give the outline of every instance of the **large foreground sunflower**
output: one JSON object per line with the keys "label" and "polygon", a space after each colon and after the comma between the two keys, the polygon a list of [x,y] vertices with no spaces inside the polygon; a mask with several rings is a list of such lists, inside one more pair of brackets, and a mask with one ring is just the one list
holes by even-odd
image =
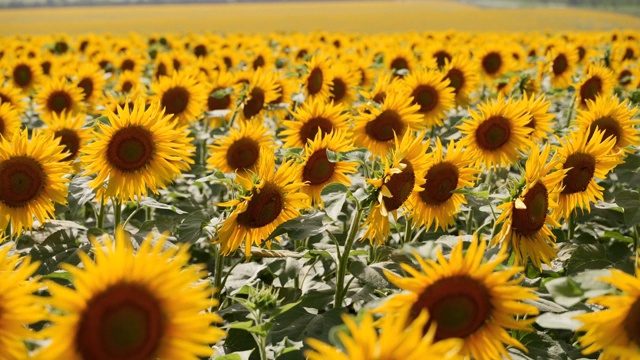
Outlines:
{"label": "large foreground sunflower", "polygon": [[428,165],[425,175],[425,182],[422,186],[423,190],[419,192],[412,192],[411,199],[413,211],[409,214],[417,226],[425,226],[428,230],[433,224],[437,228],[445,229],[455,221],[455,214],[460,211],[461,205],[466,204],[465,194],[453,193],[465,187],[472,187],[480,170],[471,166],[475,159],[475,153],[459,145],[455,145],[452,139],[447,147],[446,154],[439,138],[437,138],[433,151],[426,156]]}
{"label": "large foreground sunflower", "polygon": [[317,133],[328,134],[334,131],[348,131],[349,127],[349,115],[342,105],[331,102],[327,103],[324,99],[317,98],[307,100],[291,114],[295,120],[286,120],[282,122],[285,129],[280,133],[284,138],[284,147],[296,147],[301,148],[305,146],[307,142],[314,139]]}
{"label": "large foreground sunflower", "polygon": [[[612,269],[610,276],[601,278],[598,280],[612,285],[623,292],[619,294],[599,296],[588,300],[588,303],[595,304],[606,307],[606,309],[576,316],[575,319],[581,321],[582,325],[576,330],[585,332],[578,340],[584,348],[582,352],[588,355],[603,350],[600,359],[632,360],[640,358],[640,279],[616,269]],[[636,269],[636,274],[640,274],[640,269]]]}
{"label": "large foreground sunflower", "polygon": [[505,102],[502,97],[497,99],[488,101],[479,105],[477,110],[470,113],[471,118],[458,127],[464,136],[461,141],[464,146],[478,151],[478,161],[489,168],[493,168],[511,165],[519,158],[521,152],[531,144],[529,134],[533,131],[528,125],[530,118],[525,109],[511,99]]}
{"label": "large foreground sunflower", "polygon": [[423,331],[428,331],[430,325],[436,323],[435,341],[460,337],[464,342],[460,355],[477,359],[498,359],[509,356],[505,344],[527,351],[525,347],[517,340],[510,336],[508,329],[523,330],[527,331],[535,320],[526,316],[539,314],[537,308],[522,301],[536,299],[532,289],[519,286],[519,279],[515,277],[524,269],[517,267],[496,271],[494,270],[509,256],[502,250],[494,259],[482,264],[482,260],[486,247],[486,242],[475,237],[464,256],[463,253],[464,242],[459,241],[452,250],[449,260],[445,259],[441,251],[437,252],[437,262],[416,257],[422,271],[417,270],[407,264],[401,264],[402,268],[413,277],[402,277],[385,270],[386,277],[394,284],[407,292],[392,296],[386,303],[376,310],[388,316],[398,312],[410,310],[410,320],[418,318],[425,308],[431,317]]}
{"label": "large foreground sunflower", "polygon": [[[28,257],[21,257],[16,253],[8,254],[12,250],[12,246],[5,246],[0,252],[0,272],[2,276],[0,283],[0,301],[2,308],[0,315],[0,348],[2,348],[2,355],[0,355],[3,359],[25,359],[29,357],[24,340],[37,337],[35,333],[31,332],[27,326],[45,319],[45,313],[41,302],[34,294],[39,290],[40,286],[37,282],[29,279],[38,267],[38,263],[32,263]],[[0,241],[4,240],[0,235]]]}
{"label": "large foreground sunflower", "polygon": [[188,246],[168,247],[165,234],[152,245],[153,235],[149,235],[135,253],[131,247],[131,241],[122,229],[118,229],[114,242],[107,236],[103,237],[103,244],[93,240],[95,260],[91,260],[85,253],[79,253],[84,267],[80,268],[66,264],[61,266],[73,276],[75,290],[50,282],[48,286],[52,296],[48,302],[58,311],[51,315],[52,326],[45,330],[45,335],[51,338],[51,344],[41,350],[37,356],[41,359],[97,360],[104,359],[195,359],[213,354],[212,344],[220,340],[224,332],[211,324],[221,322],[221,318],[209,309],[216,304],[207,283],[200,280],[206,275],[201,266],[189,264]]}
{"label": "large foreground sunflower", "polygon": [[221,138],[215,141],[209,148],[211,154],[207,162],[209,169],[218,169],[223,172],[228,173],[235,173],[243,174],[249,171],[255,171],[259,165],[261,157],[270,156],[274,150],[274,146],[273,136],[266,127],[257,122],[241,122],[239,128],[232,128],[227,136]]}
{"label": "large foreground sunflower", "polygon": [[532,263],[536,268],[540,269],[542,263],[549,265],[556,256],[555,235],[550,230],[561,227],[557,220],[558,214],[554,211],[558,206],[558,198],[561,190],[560,186],[566,170],[553,171],[558,165],[559,160],[555,155],[550,158],[550,145],[541,148],[536,145],[531,151],[525,167],[525,181],[521,190],[514,198],[498,207],[502,212],[497,220],[498,224],[503,223],[502,228],[497,237],[492,240],[492,244],[501,241],[504,248],[510,246],[515,255],[516,265],[525,266],[530,259]]}
{"label": "large foreground sunflower", "polygon": [[450,339],[434,342],[435,326],[428,327],[428,331],[423,331],[428,321],[428,316],[426,312],[422,312],[415,320],[408,320],[409,313],[405,311],[397,316],[393,315],[386,315],[375,324],[370,312],[365,313],[359,324],[343,313],[342,318],[350,332],[338,332],[338,337],[345,350],[341,350],[315,339],[307,339],[307,343],[312,349],[305,352],[305,356],[310,360],[372,360],[376,359],[393,360],[421,360],[426,358],[434,360],[457,359],[461,358],[458,354],[463,342],[459,339]]}
{"label": "large foreground sunflower", "polygon": [[243,188],[244,192],[238,199],[218,204],[218,206],[229,207],[235,207],[229,216],[222,225],[214,242],[220,244],[222,253],[226,255],[236,250],[244,243],[244,254],[249,258],[252,244],[260,246],[268,237],[276,227],[286,221],[299,216],[301,210],[309,207],[309,200],[307,195],[299,190],[306,185],[296,179],[296,174],[300,171],[293,161],[284,162],[276,171],[274,155],[261,157],[257,171],[253,174],[237,175],[236,180]]}
{"label": "large foreground sunflower", "polygon": [[163,188],[183,171],[188,170],[193,162],[191,158],[195,149],[185,127],[175,127],[170,115],[165,116],[164,112],[156,106],[146,107],[144,101],[137,101],[132,109],[118,107],[117,114],[110,111],[107,112],[110,125],[99,123],[98,128],[91,134],[95,141],[85,147],[81,160],[85,166],[87,173],[97,175],[88,185],[98,190],[98,197],[104,195],[126,201],[146,196],[148,189],[157,194],[159,188]]}
{"label": "large foreground sunflower", "polygon": [[67,176],[71,171],[71,165],[63,160],[67,155],[64,151],[64,147],[52,136],[37,131],[29,141],[27,129],[15,133],[11,139],[0,138],[0,229],[6,229],[8,224],[11,224],[11,232],[18,235],[24,229],[32,229],[34,217],[41,223],[54,217],[54,203],[66,204],[69,180]]}
{"label": "large foreground sunflower", "polygon": [[576,207],[590,211],[590,203],[603,199],[603,188],[597,184],[595,180],[602,180],[621,161],[618,153],[611,152],[617,141],[613,136],[603,140],[604,132],[596,129],[593,134],[581,131],[572,132],[557,149],[560,159],[558,168],[569,169],[562,180],[562,189],[559,199],[559,209],[566,220]]}

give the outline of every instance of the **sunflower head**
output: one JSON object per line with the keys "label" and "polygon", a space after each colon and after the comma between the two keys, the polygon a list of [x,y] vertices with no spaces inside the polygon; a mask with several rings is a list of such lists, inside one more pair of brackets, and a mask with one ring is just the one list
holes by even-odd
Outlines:
{"label": "sunflower head", "polygon": [[325,100],[329,98],[333,85],[333,76],[330,70],[331,64],[329,59],[317,56],[313,56],[310,60],[305,63],[305,65],[307,72],[302,81],[304,85],[305,94],[312,99],[317,98],[323,99]]}
{"label": "sunflower head", "polygon": [[0,138],[11,139],[14,133],[19,130],[22,123],[18,112],[11,103],[7,102],[0,102]]}
{"label": "sunflower head", "polygon": [[45,122],[51,120],[53,114],[61,114],[63,111],[74,115],[83,111],[85,107],[82,105],[83,91],[81,88],[67,82],[65,78],[57,78],[45,84],[43,88],[36,96],[35,101],[38,105],[41,117]]}
{"label": "sunflower head", "polygon": [[418,70],[411,73],[403,78],[402,84],[406,86],[408,92],[412,98],[412,104],[420,106],[418,112],[423,118],[424,127],[442,126],[446,111],[450,110],[455,104],[455,95],[453,90],[450,86],[450,81],[444,77],[442,73],[435,71]]}
{"label": "sunflower head", "polygon": [[172,120],[178,121],[182,125],[188,124],[196,120],[201,116],[204,109],[207,94],[202,84],[198,83],[192,73],[187,71],[176,71],[169,77],[162,77],[156,82],[151,85],[151,92],[155,95],[152,95],[151,100],[158,103],[167,115],[171,116]]}
{"label": "sunflower head", "polygon": [[599,63],[590,63],[577,86],[577,95],[576,100],[579,107],[583,109],[587,107],[587,100],[595,100],[596,96],[608,97],[612,95],[615,84],[615,77],[612,71],[603,64]]}
{"label": "sunflower head", "polygon": [[274,146],[273,136],[266,127],[259,123],[255,122],[240,123],[239,128],[232,128],[228,136],[223,137],[217,140],[209,148],[210,156],[207,162],[209,169],[218,169],[223,172],[230,173],[245,174],[256,170],[260,163],[260,159],[274,150]]}
{"label": "sunflower head", "polygon": [[294,147],[302,148],[319,133],[325,135],[337,130],[348,131],[349,125],[349,115],[344,106],[331,102],[327,103],[325,100],[318,98],[313,98],[307,100],[291,114],[294,120],[287,120],[283,121],[283,125],[286,129],[280,133],[284,138],[284,147]]}

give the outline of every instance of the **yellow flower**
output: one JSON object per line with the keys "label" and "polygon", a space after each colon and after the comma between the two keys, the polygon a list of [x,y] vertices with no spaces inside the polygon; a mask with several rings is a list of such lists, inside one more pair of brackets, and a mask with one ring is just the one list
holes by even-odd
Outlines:
{"label": "yellow flower", "polygon": [[60,114],[64,111],[74,115],[84,111],[84,107],[82,104],[83,90],[77,86],[67,83],[66,78],[58,78],[46,83],[42,90],[35,96],[35,101],[39,108],[41,118],[45,121],[51,120],[53,113]]}
{"label": "yellow flower", "polygon": [[326,103],[324,99],[316,98],[307,100],[291,114],[295,120],[286,120],[282,122],[285,129],[280,133],[284,138],[284,148],[303,148],[309,141],[314,139],[317,133],[328,134],[334,131],[349,131],[349,125],[348,121],[349,116],[342,105],[331,103]]}
{"label": "yellow flower", "polygon": [[10,102],[0,102],[0,138],[11,139],[14,133],[20,129],[22,123],[18,112]]}
{"label": "yellow flower", "polygon": [[418,113],[422,116],[423,125],[428,128],[435,126],[442,126],[447,111],[454,107],[455,103],[455,96],[453,88],[450,87],[450,81],[444,78],[443,74],[437,71],[433,71],[417,70],[404,77],[400,83],[404,85],[408,88],[409,96],[412,97],[412,105],[419,105]]}
{"label": "yellow flower", "polygon": [[238,129],[234,128],[230,129],[229,135],[216,140],[213,145],[209,146],[210,156],[207,162],[209,170],[217,169],[226,173],[232,173],[245,174],[248,172],[256,170],[262,157],[267,156],[273,153],[275,147],[273,136],[266,127],[257,122],[246,122],[240,124]]}
{"label": "yellow flower", "polygon": [[172,77],[162,77],[156,82],[151,85],[151,91],[154,95],[151,96],[151,100],[158,103],[161,109],[164,108],[165,114],[170,115],[173,120],[177,120],[181,126],[186,125],[196,120],[201,116],[204,109],[207,94],[202,84],[198,83],[191,73],[186,71],[179,71],[173,73]]}

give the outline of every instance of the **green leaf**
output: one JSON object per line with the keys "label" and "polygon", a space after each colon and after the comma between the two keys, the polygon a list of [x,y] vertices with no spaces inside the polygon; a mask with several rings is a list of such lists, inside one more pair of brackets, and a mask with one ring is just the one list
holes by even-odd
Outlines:
{"label": "green leaf", "polygon": [[51,273],[57,270],[59,265],[63,263],[68,263],[76,266],[80,261],[78,254],[79,251],[87,252],[91,249],[91,245],[88,243],[84,243],[79,245],[74,242],[64,242],[60,243],[55,243],[35,245],[29,253],[33,261],[40,261],[40,266],[34,275],[42,275]]}
{"label": "green leaf", "polygon": [[308,338],[315,338],[328,343],[328,334],[330,329],[334,326],[343,324],[340,316],[342,309],[333,309],[327,312],[320,314],[312,314],[307,312],[300,304],[289,311],[275,318],[274,321],[275,325],[270,334],[273,342],[278,342],[286,337],[294,341],[303,341]]}
{"label": "green leaf", "polygon": [[637,191],[627,190],[626,191],[622,191],[615,194],[616,203],[624,209],[624,213],[623,213],[625,224],[629,226],[633,226],[640,223],[640,195]]}
{"label": "green leaf", "polygon": [[248,360],[250,355],[253,351],[254,350],[247,350],[249,351],[235,352],[221,356],[217,356],[216,355],[215,360]]}
{"label": "green leaf", "polygon": [[207,211],[203,210],[198,210],[188,215],[178,227],[178,231],[177,233],[179,241],[187,243],[194,243],[205,234],[204,228],[211,220],[211,216]]}
{"label": "green leaf", "polygon": [[545,285],[546,288],[553,298],[555,302],[564,307],[571,307],[582,300],[583,292],[581,288],[577,285],[575,281],[568,277],[562,277],[548,281]]}
{"label": "green leaf", "polygon": [[586,312],[583,310],[578,310],[576,311],[571,311],[563,313],[545,313],[541,315],[536,318],[536,323],[541,326],[548,329],[558,329],[574,331],[582,324],[577,320],[573,319],[574,316],[579,315]]}
{"label": "green leaf", "polygon": [[362,261],[355,258],[351,263],[349,269],[352,274],[358,279],[362,281],[366,284],[369,284],[376,289],[382,289],[389,288],[391,285],[386,279],[382,272],[382,269],[378,267],[368,266]]}
{"label": "green leaf", "polygon": [[612,262],[606,258],[606,254],[604,246],[601,244],[581,244],[573,252],[567,263],[567,275],[573,275],[588,269],[602,269],[611,266]]}
{"label": "green leaf", "polygon": [[344,185],[340,183],[331,183],[324,187],[321,193],[321,196],[324,203],[325,208],[324,210],[327,216],[333,220],[337,220],[342,211],[343,206],[346,201],[349,189]]}
{"label": "green leaf", "polygon": [[335,163],[341,160],[340,159],[339,153],[337,153],[327,148],[326,151],[326,155],[329,162],[334,163]]}
{"label": "green leaf", "polygon": [[324,211],[303,215],[285,222],[278,226],[265,241],[270,240],[282,235],[287,234],[291,240],[301,240],[318,234],[324,231],[328,227],[322,223],[325,215]]}
{"label": "green leaf", "polygon": [[161,203],[156,200],[152,198],[144,198],[139,204],[146,207],[160,209],[170,210],[178,214],[185,214],[188,213],[172,205]]}

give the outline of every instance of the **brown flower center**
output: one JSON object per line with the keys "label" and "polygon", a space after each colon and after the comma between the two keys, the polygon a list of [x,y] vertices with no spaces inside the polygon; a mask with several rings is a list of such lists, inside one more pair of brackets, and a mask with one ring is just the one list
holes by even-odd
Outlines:
{"label": "brown flower center", "polygon": [[609,116],[605,116],[594,121],[590,126],[588,130],[589,132],[588,141],[590,140],[594,133],[596,129],[604,132],[602,139],[607,139],[612,136],[613,136],[616,141],[616,145],[619,141],[620,137],[623,133],[623,130],[617,120]]}
{"label": "brown flower center", "polygon": [[264,91],[259,88],[254,88],[250,93],[249,98],[243,108],[243,114],[246,119],[250,119],[260,113],[264,106],[265,96]]}
{"label": "brown flower center", "polygon": [[526,207],[525,209],[513,208],[512,223],[512,228],[519,233],[525,236],[537,233],[543,226],[545,222],[549,203],[547,189],[543,183],[539,182],[531,188],[524,197],[523,201]]}
{"label": "brown flower center", "polygon": [[482,66],[485,72],[489,75],[493,75],[497,73],[502,66],[502,59],[500,54],[496,52],[490,52],[484,56],[482,60]]}
{"label": "brown flower center", "polygon": [[58,114],[65,110],[69,111],[72,107],[72,99],[68,92],[62,90],[58,90],[60,91],[55,91],[51,93],[47,101],[47,107],[49,110]]}
{"label": "brown flower center", "polygon": [[166,76],[167,74],[167,67],[164,63],[160,63],[157,65],[156,74],[156,78],[160,78],[162,76]]}
{"label": "brown flower center", "polygon": [[26,156],[16,156],[8,159],[0,163],[0,201],[10,208],[18,208],[26,206],[32,200],[38,196],[46,184],[46,175],[43,170],[41,165],[33,158]]}
{"label": "brown flower center", "polygon": [[85,310],[81,315],[77,332],[75,336],[78,351],[84,359],[106,360],[111,359],[133,360],[154,358],[165,332],[165,324],[167,320],[162,312],[159,300],[145,289],[133,284],[120,283],[112,286],[90,299]]}
{"label": "brown flower center", "polygon": [[284,208],[284,200],[283,195],[277,185],[270,183],[266,183],[262,189],[258,192],[254,192],[252,197],[249,201],[246,210],[242,213],[238,215],[237,220],[238,224],[247,228],[259,228],[269,224],[276,220]]}
{"label": "brown flower center", "polygon": [[121,70],[124,71],[133,71],[135,67],[135,63],[133,60],[129,59],[125,59],[121,64]]}
{"label": "brown flower center", "polygon": [[262,55],[258,55],[252,64],[253,69],[256,70],[259,68],[264,67],[266,63]]}
{"label": "brown flower center", "polygon": [[579,90],[581,99],[581,104],[586,106],[586,100],[595,100],[596,96],[601,93],[602,89],[602,85],[603,83],[601,78],[597,76],[593,76],[583,83]]}
{"label": "brown flower center", "polygon": [[592,155],[585,153],[574,153],[567,157],[567,158],[563,165],[563,169],[570,169],[566,174],[563,180],[564,189],[562,190],[562,194],[571,194],[580,192],[584,192],[587,188],[594,175],[596,166],[596,160]]}
{"label": "brown flower center", "polygon": [[498,149],[509,141],[511,130],[508,118],[497,115],[489,118],[480,124],[475,133],[477,143],[482,149],[491,151]]}
{"label": "brown flower center", "polygon": [[131,81],[127,80],[122,85],[122,92],[125,93],[129,93],[133,87],[133,85]]}
{"label": "brown flower center", "polygon": [[413,98],[413,104],[417,104],[421,106],[419,112],[424,114],[428,113],[437,107],[439,100],[439,95],[437,89],[429,85],[420,85],[415,88],[411,94]]}
{"label": "brown flower center", "polygon": [[384,204],[387,211],[392,211],[398,209],[407,200],[415,185],[415,174],[411,163],[406,160],[401,161],[407,166],[399,173],[394,174],[390,177],[389,181],[384,184],[389,190],[392,196],[390,197],[383,197]]}
{"label": "brown flower center", "polygon": [[568,62],[567,58],[565,54],[560,54],[556,56],[557,57],[553,60],[552,69],[553,73],[557,76],[562,75],[568,68]]}
{"label": "brown flower center", "polygon": [[394,137],[394,133],[399,137],[404,134],[405,126],[400,115],[395,110],[386,110],[381,113],[373,120],[367,123],[365,127],[365,131],[368,136],[378,142],[386,142],[393,141]]}
{"label": "brown flower center", "polygon": [[333,85],[333,87],[331,91],[332,97],[331,95],[330,100],[335,102],[337,103],[343,100],[345,97],[347,93],[347,87],[345,83],[342,79],[338,78],[334,78]]}
{"label": "brown flower center", "polygon": [[424,190],[419,193],[420,197],[425,204],[437,206],[449,200],[453,195],[453,191],[457,188],[459,176],[458,168],[454,165],[448,162],[442,162],[431,167],[425,177],[426,182],[423,186]]}
{"label": "brown flower center", "polygon": [[578,53],[578,60],[579,62],[583,60],[586,54],[586,50],[583,46],[579,46],[577,47]]}
{"label": "brown flower center", "polygon": [[190,98],[190,94],[188,90],[182,87],[178,86],[169,89],[163,94],[161,100],[161,104],[166,110],[166,114],[178,115],[182,114],[187,108],[189,103]]}
{"label": "brown flower center", "polygon": [[460,70],[455,68],[451,68],[447,73],[445,77],[446,80],[447,78],[450,82],[449,87],[453,88],[455,94],[458,95],[458,94],[464,85],[465,83],[465,78],[463,72]]}
{"label": "brown flower center", "polygon": [[306,84],[309,95],[315,95],[321,91],[324,79],[324,75],[321,69],[315,67],[310,73]]}
{"label": "brown flower center", "polygon": [[247,170],[253,168],[259,158],[260,150],[259,144],[253,139],[246,137],[234,141],[229,147],[226,154],[226,160],[228,165],[235,170]]}
{"label": "brown flower center", "polygon": [[139,170],[145,167],[150,161],[155,151],[155,147],[151,133],[147,130],[141,127],[128,127],[121,129],[114,133],[108,145],[107,154],[107,158],[111,165],[121,171],[126,172],[131,172]]}
{"label": "brown flower center", "polygon": [[307,160],[303,170],[303,181],[307,182],[308,181],[310,185],[318,185],[326,183],[330,179],[334,172],[335,167],[335,163],[330,162],[326,153],[327,148],[322,148],[314,152]]}
{"label": "brown flower center", "polygon": [[318,132],[319,131],[324,135],[331,133],[333,130],[333,123],[329,120],[323,117],[314,117],[305,122],[300,129],[299,133],[301,142],[305,145],[309,140],[313,140]]}
{"label": "brown flower center", "polygon": [[228,94],[220,98],[211,95],[216,92],[223,89],[223,87],[215,87],[211,92],[209,96],[207,102],[209,112],[210,111],[228,109],[231,103],[231,96],[232,95]]}
{"label": "brown flower center", "polygon": [[437,65],[439,68],[443,68],[446,64],[447,61],[451,61],[452,60],[452,56],[447,51],[441,50],[433,54],[434,58],[436,59]]}
{"label": "brown flower center", "polygon": [[629,85],[631,83],[632,77],[632,73],[631,71],[627,69],[623,69],[620,73],[618,79],[620,85],[625,86]]}
{"label": "brown flower center", "polygon": [[92,79],[87,77],[85,78],[84,78],[78,83],[78,87],[82,89],[83,90],[84,98],[82,99],[86,100],[88,98],[90,98],[93,92],[94,88],[94,84]]}
{"label": "brown flower center", "polygon": [[78,153],[80,146],[80,139],[75,131],[70,129],[62,129],[55,132],[54,137],[60,139],[60,144],[65,147],[65,151],[70,154],[62,160],[64,161],[69,161],[75,159]]}
{"label": "brown flower center", "polygon": [[395,73],[396,73],[400,70],[402,70],[409,69],[409,65],[407,60],[401,57],[396,57],[398,58],[393,59],[390,64],[390,69]]}
{"label": "brown flower center", "polygon": [[492,310],[491,301],[491,296],[483,284],[465,275],[459,275],[441,279],[428,286],[419,296],[411,311],[414,319],[423,309],[427,309],[430,316],[430,322],[424,327],[425,333],[433,320],[437,325],[434,341],[452,338],[464,338],[471,335],[484,325],[491,315]]}
{"label": "brown flower center", "polygon": [[196,55],[196,57],[205,57],[207,54],[207,49],[205,45],[201,44],[200,44],[194,47],[194,55]]}
{"label": "brown flower center", "polygon": [[19,64],[14,68],[13,73],[13,78],[15,83],[20,87],[26,87],[30,85],[32,81],[33,75],[31,69],[28,65],[24,64]]}
{"label": "brown flower center", "polygon": [[626,334],[631,341],[635,342],[636,345],[640,345],[640,300],[636,300],[631,306],[626,316],[623,321],[623,327]]}
{"label": "brown flower center", "polygon": [[381,91],[377,93],[376,93],[373,98],[372,100],[377,103],[380,104],[382,104],[386,98],[387,96],[386,92],[385,91]]}

